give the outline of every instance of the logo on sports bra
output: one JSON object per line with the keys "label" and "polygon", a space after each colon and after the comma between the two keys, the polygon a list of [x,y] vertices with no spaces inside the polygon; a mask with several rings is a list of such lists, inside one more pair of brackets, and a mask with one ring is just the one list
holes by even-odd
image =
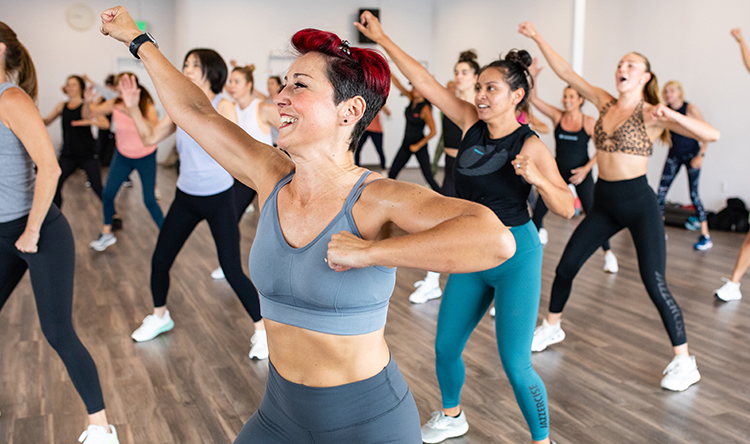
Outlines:
{"label": "logo on sports bra", "polygon": [[574,135],[559,134],[559,139],[574,141],[578,141],[578,136]]}
{"label": "logo on sports bra", "polygon": [[496,147],[492,146],[487,146],[475,145],[461,153],[458,160],[457,171],[461,174],[467,176],[478,176],[490,174],[497,171],[507,163],[508,159],[508,153],[506,150],[496,151]]}

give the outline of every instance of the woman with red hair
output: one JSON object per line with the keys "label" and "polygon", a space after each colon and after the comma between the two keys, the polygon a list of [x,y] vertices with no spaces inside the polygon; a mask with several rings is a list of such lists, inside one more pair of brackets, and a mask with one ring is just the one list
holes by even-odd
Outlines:
{"label": "woman with red hair", "polygon": [[[465,201],[445,198],[418,185],[388,180],[355,165],[352,154],[363,132],[385,102],[389,89],[389,69],[384,57],[373,51],[351,47],[332,33],[303,29],[291,41],[300,54],[286,75],[286,86],[275,99],[281,117],[278,144],[286,154],[258,141],[216,112],[204,94],[176,70],[154,45],[151,35],[141,33],[125,9],[119,6],[102,13],[102,32],[128,45],[143,62],[169,115],[233,176],[258,192],[260,218],[250,257],[250,271],[259,292],[269,347],[269,375],[264,400],[234,442],[288,443],[292,442],[421,443],[417,408],[408,387],[392,358],[384,337],[384,326],[397,266],[425,268],[443,272],[469,272],[496,266],[514,254],[515,245],[509,230],[486,207]],[[395,238],[387,235],[395,224],[408,234]]]}

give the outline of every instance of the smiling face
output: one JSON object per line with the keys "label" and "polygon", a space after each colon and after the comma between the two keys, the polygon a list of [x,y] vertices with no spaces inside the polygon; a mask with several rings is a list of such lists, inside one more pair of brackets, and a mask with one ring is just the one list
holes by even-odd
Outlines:
{"label": "smiling face", "polygon": [[572,111],[579,109],[582,105],[584,100],[578,93],[575,89],[571,88],[565,88],[562,101],[565,112]]}
{"label": "smiling face", "polygon": [[500,118],[511,119],[515,120],[515,114],[516,106],[522,99],[524,95],[523,89],[512,91],[506,82],[502,71],[496,68],[486,68],[479,76],[476,85],[476,92],[475,103],[479,119],[488,122]]}
{"label": "smiling face", "polygon": [[67,82],[63,88],[63,92],[71,98],[78,98],[82,97],[82,92],[79,81],[72,77],[67,79]]}
{"label": "smiling face", "polygon": [[291,66],[285,78],[285,86],[274,99],[281,118],[281,124],[279,129],[278,146],[292,153],[295,147],[312,144],[325,139],[330,139],[333,129],[339,127],[340,107],[344,106],[344,102],[338,106],[334,104],[334,89],[326,74],[327,64],[324,56],[315,52],[310,52],[299,57]]}
{"label": "smiling face", "polygon": [[241,71],[233,71],[230,75],[227,83],[226,88],[231,97],[236,100],[251,95],[253,86],[252,82],[248,82],[246,77]]}
{"label": "smiling face", "polygon": [[643,89],[650,79],[651,75],[647,69],[646,61],[640,56],[633,53],[629,53],[624,56],[618,64],[615,74],[616,85],[618,92],[623,93]]}
{"label": "smiling face", "polygon": [[477,75],[473,68],[468,63],[460,62],[454,66],[454,80],[456,88],[459,92],[465,92],[475,87],[477,80]]}

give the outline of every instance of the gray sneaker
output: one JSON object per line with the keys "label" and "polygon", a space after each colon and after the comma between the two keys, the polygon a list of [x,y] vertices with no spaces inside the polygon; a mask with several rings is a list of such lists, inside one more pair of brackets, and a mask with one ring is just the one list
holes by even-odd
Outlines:
{"label": "gray sneaker", "polygon": [[89,244],[91,248],[95,250],[100,252],[106,250],[106,248],[116,243],[117,239],[113,234],[109,234],[101,233],[98,239],[93,241]]}
{"label": "gray sneaker", "polygon": [[459,416],[455,418],[450,416],[445,415],[443,411],[435,411],[430,419],[426,424],[421,427],[421,432],[423,443],[439,443],[447,439],[461,436],[467,433],[470,428],[466,419],[465,412],[462,411]]}

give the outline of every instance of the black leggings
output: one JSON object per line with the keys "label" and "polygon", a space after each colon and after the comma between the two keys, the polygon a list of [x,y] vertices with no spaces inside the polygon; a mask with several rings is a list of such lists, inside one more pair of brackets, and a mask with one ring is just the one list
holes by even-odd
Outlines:
{"label": "black leggings", "polygon": [[88,413],[93,414],[105,408],[96,366],[91,356],[79,339],[73,327],[72,314],[75,263],[74,240],[68,222],[56,206],[52,205],[41,228],[37,253],[32,254],[22,253],[15,247],[15,243],[23,232],[27,222],[27,216],[5,223],[0,223],[0,309],[3,305],[28,269],[42,331],[48,342],[61,358],[74,385],[85,404]]}
{"label": "black leggings", "polygon": [[377,132],[365,131],[361,137],[358,143],[354,156],[355,164],[359,166],[360,164],[360,157],[362,148],[366,141],[368,137],[371,139],[378,153],[380,161],[380,165],[381,169],[386,169],[386,164],[385,157],[382,144],[383,136],[383,132]]}
{"label": "black leggings", "polygon": [[447,154],[445,156],[444,179],[442,188],[441,192],[444,196],[451,197],[457,197],[454,180],[455,160],[457,159]]}
{"label": "black leggings", "polygon": [[250,205],[257,194],[256,191],[236,179],[233,186],[235,198],[235,203],[237,214],[237,218],[238,224],[242,217],[246,209]]}
{"label": "black leggings", "polygon": [[[594,181],[590,172],[581,183],[575,186],[576,192],[587,217],[593,209],[594,203]],[[547,212],[548,208],[540,196],[537,200],[535,205],[532,219],[538,230],[543,227],[543,219]],[[569,183],[572,174],[569,168],[564,170],[559,170],[564,182]],[[607,251],[610,250],[609,240],[606,240],[602,245],[603,250]]]}
{"label": "black leggings", "polygon": [[84,170],[91,185],[91,188],[102,201],[102,186],[100,166],[98,160],[92,158],[88,159],[80,158],[60,157],[59,162],[61,172],[53,202],[61,209],[62,203],[61,191],[64,183],[79,167]]}
{"label": "black leggings", "polygon": [[677,346],[687,343],[682,311],[667,287],[665,278],[666,250],[664,230],[655,193],[650,187],[645,176],[634,179],[612,182],[599,179],[596,184],[594,208],[578,226],[567,244],[558,266],[552,288],[549,309],[550,313],[561,313],[570,294],[573,279],[585,262],[603,242],[624,228],[629,228],[636,249],[641,278],[652,301],[656,305],[673,346]]}
{"label": "black leggings", "polygon": [[152,297],[155,307],[163,307],[166,303],[170,280],[169,272],[177,255],[198,223],[205,219],[209,226],[215,242],[220,265],[224,271],[227,280],[254,322],[258,322],[261,318],[258,294],[250,279],[243,273],[239,246],[240,242],[235,203],[234,189],[232,188],[218,194],[209,196],[199,196],[189,195],[178,189],[160,231],[152,259],[151,280]]}
{"label": "black leggings", "polygon": [[424,146],[414,154],[409,148],[411,144],[404,140],[404,144],[402,145],[393,161],[389,174],[389,178],[396,179],[399,173],[409,160],[412,154],[416,155],[417,159],[419,162],[422,173],[427,182],[434,191],[440,192],[440,188],[433,177],[427,147],[427,145]]}

